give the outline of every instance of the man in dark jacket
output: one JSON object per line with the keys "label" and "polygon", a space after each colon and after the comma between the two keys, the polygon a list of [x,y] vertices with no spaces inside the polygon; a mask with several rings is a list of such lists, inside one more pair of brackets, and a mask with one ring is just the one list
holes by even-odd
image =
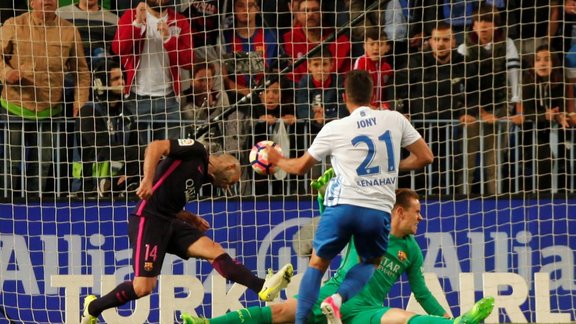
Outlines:
{"label": "man in dark jacket", "polygon": [[[82,186],[85,192],[90,192],[95,184],[99,197],[103,196],[113,189],[118,190],[125,188],[130,185],[137,186],[136,177],[139,173],[142,153],[137,144],[137,134],[135,130],[135,124],[128,110],[123,107],[122,96],[124,81],[123,73],[118,61],[113,59],[105,59],[96,63],[93,73],[93,101],[88,103],[80,109],[79,117],[76,122],[76,128],[78,136],[76,139],[79,146],[80,162],[74,162],[73,176],[77,179],[82,178]],[[73,188],[78,190],[80,185],[77,181]]]}
{"label": "man in dark jacket", "polygon": [[462,162],[455,163],[459,158],[456,121],[466,115],[469,109],[476,105],[473,88],[474,73],[465,63],[464,57],[455,50],[455,39],[450,25],[440,21],[432,30],[429,40],[430,50],[418,53],[410,58],[408,69],[400,70],[397,75],[398,110],[407,115],[424,138],[430,144],[437,157],[432,165],[432,170],[428,169],[416,173],[416,188],[421,188],[429,194],[455,194],[455,188],[451,186],[454,182],[456,166]]}

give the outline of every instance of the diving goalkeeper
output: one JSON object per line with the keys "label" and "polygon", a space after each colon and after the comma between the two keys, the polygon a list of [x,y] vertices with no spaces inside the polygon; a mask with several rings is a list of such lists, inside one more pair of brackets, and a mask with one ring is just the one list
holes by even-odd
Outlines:
{"label": "diving goalkeeper", "polygon": [[[492,312],[494,300],[490,297],[484,298],[475,304],[471,310],[454,319],[450,319],[449,315],[438,302],[427,287],[421,270],[423,261],[422,252],[414,238],[418,224],[422,219],[418,194],[411,190],[401,189],[396,192],[396,202],[392,210],[390,238],[386,254],[367,286],[356,296],[344,303],[341,309],[343,322],[349,324],[382,323],[437,324],[449,323],[464,324],[475,324],[485,319]],[[252,307],[232,312],[220,317],[208,320],[194,317],[182,313],[182,318],[186,324],[194,324],[209,323],[213,324],[230,323],[279,323],[294,322],[297,303],[297,299],[292,298],[285,302],[265,307]],[[324,317],[319,305],[323,299],[337,291],[348,270],[357,263],[359,258],[352,241],[347,249],[341,265],[336,274],[322,288],[318,299],[313,309],[313,315],[308,318],[308,323],[340,323],[339,317],[329,313]],[[420,315],[397,308],[384,307],[383,302],[391,288],[404,272],[407,273],[410,286],[417,300],[429,315]]]}

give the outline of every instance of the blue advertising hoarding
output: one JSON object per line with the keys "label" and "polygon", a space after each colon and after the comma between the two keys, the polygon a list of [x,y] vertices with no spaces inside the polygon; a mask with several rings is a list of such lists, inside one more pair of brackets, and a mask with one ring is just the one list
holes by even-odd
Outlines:
{"label": "blue advertising hoarding", "polygon": [[[513,307],[504,308],[497,320],[503,322],[523,318],[530,322],[547,318],[538,312],[563,314],[560,318],[575,321],[575,283],[576,216],[573,210],[576,200],[483,200],[423,201],[424,220],[419,226],[417,238],[425,255],[424,271],[436,275],[452,313],[458,315],[463,302],[462,287],[473,287],[472,300],[492,289],[511,305],[516,302],[520,313],[514,313]],[[8,204],[0,205],[0,320],[5,317],[19,322],[34,323],[48,322],[52,323],[77,322],[81,300],[88,293],[103,294],[117,283],[131,277],[131,254],[127,234],[127,216],[132,206],[118,203],[83,204],[53,203],[24,206]],[[297,257],[292,246],[292,235],[316,213],[311,202],[280,201],[268,202],[211,201],[190,205],[189,209],[203,215],[211,224],[213,229],[207,233],[232,255],[263,277],[267,268],[277,269],[286,262],[292,262],[301,273],[307,261]],[[180,298],[197,314],[209,317],[240,306],[258,305],[256,294],[237,290],[229,284],[221,286],[208,262],[197,260],[182,261],[176,258],[166,258],[159,287],[173,279],[177,286],[168,292],[159,289],[149,298],[149,305],[139,310],[145,320],[152,323],[167,322],[166,318],[176,319],[178,313],[163,305]],[[391,306],[407,308],[410,298],[408,285],[404,282],[394,288],[388,301]],[[512,283],[490,288],[487,281],[498,282],[499,278],[520,279],[520,286]],[[130,304],[118,310],[118,316],[130,316],[135,306]],[[540,273],[546,273],[549,279],[544,286],[540,284]],[[474,274],[471,280],[463,280],[461,274]],[[221,297],[235,300],[221,306]],[[546,294],[535,294],[545,286]],[[161,314],[165,309],[170,309],[169,315]],[[550,305],[542,306],[546,299]]]}

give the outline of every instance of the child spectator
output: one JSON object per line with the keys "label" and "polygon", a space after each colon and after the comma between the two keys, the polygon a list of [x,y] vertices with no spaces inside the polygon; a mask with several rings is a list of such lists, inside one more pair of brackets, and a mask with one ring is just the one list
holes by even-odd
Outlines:
{"label": "child spectator", "polygon": [[[253,144],[263,140],[272,140],[281,146],[283,154],[287,156],[294,156],[293,149],[295,146],[295,134],[296,118],[294,112],[294,107],[283,93],[287,88],[288,82],[283,79],[278,79],[261,92],[255,101],[252,111],[252,116],[254,123],[252,134],[254,135]],[[290,194],[284,186],[285,182],[283,181],[288,175],[281,170],[278,170],[271,178],[274,180],[270,182],[270,178],[255,174],[254,173],[255,191],[256,196],[269,193],[282,194]],[[269,191],[271,183],[271,191]]]}
{"label": "child spectator", "polygon": [[389,47],[386,34],[377,27],[373,27],[365,30],[364,49],[365,54],[361,56],[355,61],[354,70],[365,70],[369,72],[373,80],[374,88],[371,105],[375,108],[384,109],[390,109],[390,105],[388,101],[389,97],[386,93],[387,89],[386,85],[393,74],[392,68],[384,56],[389,52]]}
{"label": "child spectator", "polygon": [[315,135],[322,127],[326,123],[334,119],[341,118],[348,115],[347,109],[342,101],[343,83],[340,77],[333,71],[334,59],[328,50],[320,51],[308,58],[307,65],[309,74],[304,76],[299,82],[296,95],[297,117],[310,122],[310,132]]}
{"label": "child spectator", "polygon": [[218,90],[214,89],[216,73],[215,66],[211,63],[200,62],[193,65],[193,77],[192,81],[193,85],[191,89],[192,93],[186,96],[185,104],[182,110],[184,119],[189,121],[193,121],[192,132],[198,127],[203,125],[209,122],[210,127],[207,133],[197,140],[204,142],[211,154],[222,150],[222,125],[212,124],[213,118],[221,114],[225,108],[229,107],[229,101],[226,92],[222,90]]}
{"label": "child spectator", "polygon": [[[553,155],[550,145],[550,134],[553,127],[558,126],[562,129],[568,128],[569,124],[565,113],[566,109],[566,85],[561,63],[556,53],[550,50],[549,46],[545,44],[536,49],[533,65],[526,73],[523,80],[524,112],[525,119],[523,139],[523,171],[532,170],[532,174],[526,174],[522,178],[525,182],[521,190],[531,191],[535,190],[540,193],[551,193],[552,185],[552,172],[554,163],[558,165],[558,188],[563,189],[566,184],[565,177],[566,154],[565,149],[563,131],[559,132],[559,143],[557,156]],[[533,186],[533,178],[536,186]]]}

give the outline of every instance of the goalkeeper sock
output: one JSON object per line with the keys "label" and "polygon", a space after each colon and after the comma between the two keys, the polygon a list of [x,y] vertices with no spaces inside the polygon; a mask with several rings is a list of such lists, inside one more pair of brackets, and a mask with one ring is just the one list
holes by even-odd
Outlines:
{"label": "goalkeeper sock", "polygon": [[372,264],[364,263],[358,263],[350,269],[347,273],[343,282],[338,290],[338,294],[341,295],[344,302],[348,300],[353,297],[361,291],[370,279],[374,273],[376,267]]}
{"label": "goalkeeper sock", "polygon": [[95,300],[89,304],[88,309],[88,313],[94,317],[98,317],[104,310],[116,307],[123,305],[132,300],[135,300],[139,298],[135,293],[132,281],[125,281],[119,285],[113,290],[107,294]]}
{"label": "goalkeeper sock", "polygon": [[454,322],[454,320],[452,319],[447,319],[443,317],[438,316],[426,315],[416,315],[409,319],[408,324],[450,324]]}
{"label": "goalkeeper sock", "polygon": [[216,258],[213,262],[212,265],[217,272],[225,278],[229,280],[243,285],[247,287],[253,291],[257,293],[261,290],[264,284],[265,280],[257,277],[247,268],[242,264],[234,260],[226,252]]}
{"label": "goalkeeper sock", "polygon": [[254,324],[272,324],[272,313],[270,307],[257,307],[251,307],[230,312],[222,316],[215,318],[209,320],[210,324],[226,324],[231,323]]}

